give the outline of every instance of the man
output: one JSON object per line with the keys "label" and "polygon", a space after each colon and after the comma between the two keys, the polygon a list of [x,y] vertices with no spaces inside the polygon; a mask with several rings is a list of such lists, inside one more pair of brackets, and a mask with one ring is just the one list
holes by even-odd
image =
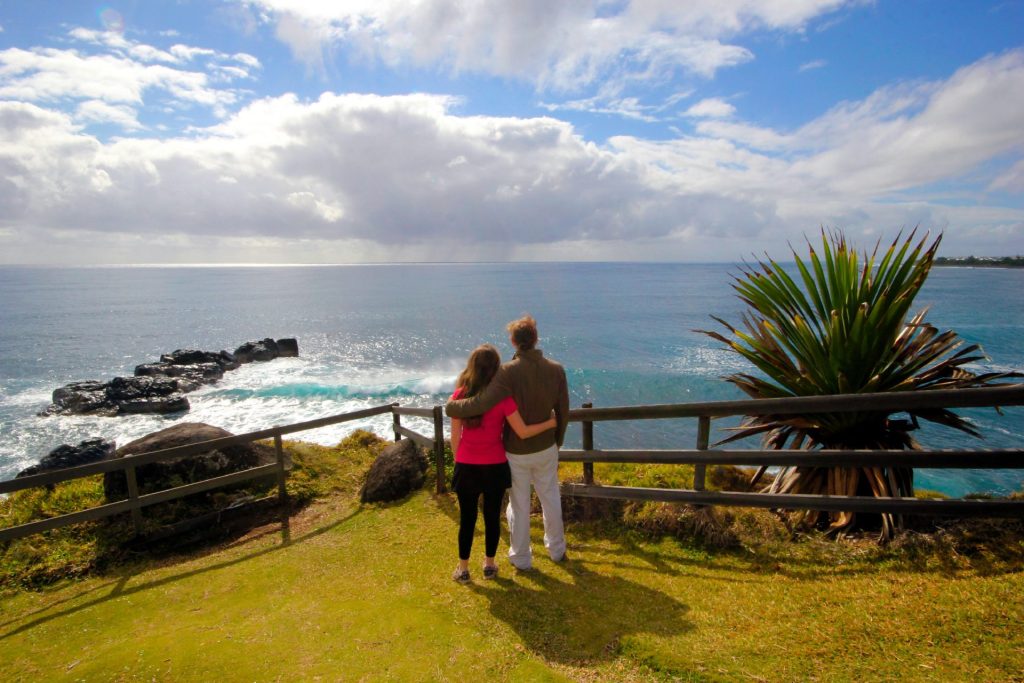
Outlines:
{"label": "man", "polygon": [[504,431],[504,443],[512,475],[512,487],[506,513],[510,530],[509,558],[513,566],[524,571],[532,568],[532,549],[530,539],[530,489],[531,483],[541,503],[543,513],[545,546],[552,560],[559,562],[565,559],[566,547],[561,508],[558,474],[558,449],[563,443],[566,430],[569,405],[566,375],[563,366],[544,357],[542,351],[536,347],[538,337],[535,319],[527,315],[508,324],[510,342],[516,350],[513,360],[503,365],[485,390],[472,398],[447,401],[446,412],[450,417],[465,418],[483,414],[507,396],[513,396],[524,421],[528,424],[545,421],[554,410],[558,428],[527,439],[520,439],[509,428]]}

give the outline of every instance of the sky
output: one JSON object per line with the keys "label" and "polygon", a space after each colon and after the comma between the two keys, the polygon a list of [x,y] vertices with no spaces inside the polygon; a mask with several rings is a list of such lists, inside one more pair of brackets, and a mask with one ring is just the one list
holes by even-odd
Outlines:
{"label": "sky", "polygon": [[0,0],[0,264],[460,262],[464,261],[644,261],[733,262],[765,255],[781,260],[825,230],[840,230],[862,250],[916,227],[944,237],[940,255],[1024,255],[1024,0],[136,0],[97,5],[86,1]]}

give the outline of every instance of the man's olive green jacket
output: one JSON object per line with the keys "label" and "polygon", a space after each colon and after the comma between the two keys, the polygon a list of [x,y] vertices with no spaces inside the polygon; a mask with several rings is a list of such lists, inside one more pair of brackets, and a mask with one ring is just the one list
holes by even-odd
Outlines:
{"label": "man's olive green jacket", "polygon": [[525,440],[520,438],[506,425],[504,437],[505,448],[509,453],[524,454],[542,451],[556,443],[561,447],[566,432],[569,404],[567,382],[564,368],[559,364],[544,357],[541,349],[518,351],[512,360],[503,364],[490,384],[480,393],[467,399],[449,400],[446,405],[446,414],[451,417],[462,418],[483,414],[507,396],[512,396],[525,423],[532,424],[546,421],[554,409],[557,421],[557,427]]}

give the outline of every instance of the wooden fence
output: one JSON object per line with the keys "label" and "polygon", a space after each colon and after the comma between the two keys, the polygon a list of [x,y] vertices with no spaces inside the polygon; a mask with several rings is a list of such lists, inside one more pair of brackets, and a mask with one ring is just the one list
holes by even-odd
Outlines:
{"label": "wooden fence", "polygon": [[[561,450],[560,461],[583,463],[583,484],[563,483],[562,494],[571,496],[767,508],[957,516],[1024,516],[1024,500],[941,500],[715,491],[705,490],[706,468],[710,465],[836,467],[901,467],[979,469],[1024,469],[1024,449],[921,450],[917,451],[829,450],[710,450],[709,445],[711,419],[730,416],[800,414],[853,411],[860,412],[898,411],[927,408],[1003,407],[1024,405],[1024,384],[970,389],[746,400],[603,408],[594,408],[589,404],[570,412],[570,420],[582,422],[582,450]],[[699,425],[695,450],[602,450],[594,448],[594,422],[668,418],[696,418]],[[594,480],[594,462],[631,463],[693,464],[695,468],[693,489],[685,490],[598,485]]]}
{"label": "wooden fence", "polygon": [[[395,441],[405,436],[433,450],[438,471],[437,492],[445,491],[443,426],[441,406],[430,409],[402,408],[395,403],[352,412],[156,451],[33,475],[0,482],[0,495],[22,490],[110,472],[124,471],[127,480],[128,496],[126,500],[109,503],[85,510],[0,529],[0,542],[6,541],[78,523],[96,520],[127,512],[131,514],[136,534],[142,530],[142,508],[194,494],[265,477],[276,477],[279,500],[282,504],[282,527],[287,532],[288,521],[286,508],[287,494],[285,486],[287,470],[282,444],[282,436],[388,413],[394,414]],[[276,458],[272,463],[140,496],[136,474],[136,468],[150,463],[194,455],[220,448],[243,444],[273,438]],[[400,415],[433,418],[434,435],[433,440],[400,425]]]}
{"label": "wooden fence", "polygon": [[[568,496],[682,502],[690,504],[904,514],[1008,516],[1024,516],[1024,500],[942,500],[706,491],[705,470],[710,465],[841,467],[874,466],[979,469],[1024,469],[1024,449],[996,449],[904,451],[834,450],[718,450],[709,448],[711,419],[730,416],[858,411],[894,411],[922,408],[1008,407],[1024,405],[1024,384],[998,387],[940,391],[847,395],[599,408],[587,404],[570,412],[569,420],[582,424],[582,450],[562,449],[560,461],[583,463],[583,484],[564,483],[561,490]],[[125,471],[129,498],[82,511],[0,529],[0,542],[82,522],[130,512],[136,531],[141,529],[143,507],[263,477],[276,477],[279,500],[285,503],[287,469],[282,446],[282,436],[388,413],[392,414],[395,441],[405,437],[433,452],[438,494],[446,491],[443,407],[413,408],[390,404],[313,420],[0,482],[0,494],[116,471]],[[136,476],[137,466],[265,439],[273,439],[276,457],[273,463],[140,496]],[[695,450],[601,449],[594,448],[594,423],[605,421],[663,419],[696,418],[699,426]],[[594,482],[594,462],[685,464],[695,465],[693,490],[603,486]],[[434,429],[430,437],[401,425],[402,416],[430,419]],[[282,525],[287,530],[287,511],[282,513]]]}

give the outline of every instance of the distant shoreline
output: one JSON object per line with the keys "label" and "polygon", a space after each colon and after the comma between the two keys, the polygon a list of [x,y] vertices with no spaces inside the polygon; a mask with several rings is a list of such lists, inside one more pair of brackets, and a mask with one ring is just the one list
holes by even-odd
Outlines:
{"label": "distant shoreline", "polygon": [[1006,257],[979,257],[970,256],[966,257],[937,257],[933,264],[937,266],[968,267],[1003,268],[1024,268],[1024,256]]}

